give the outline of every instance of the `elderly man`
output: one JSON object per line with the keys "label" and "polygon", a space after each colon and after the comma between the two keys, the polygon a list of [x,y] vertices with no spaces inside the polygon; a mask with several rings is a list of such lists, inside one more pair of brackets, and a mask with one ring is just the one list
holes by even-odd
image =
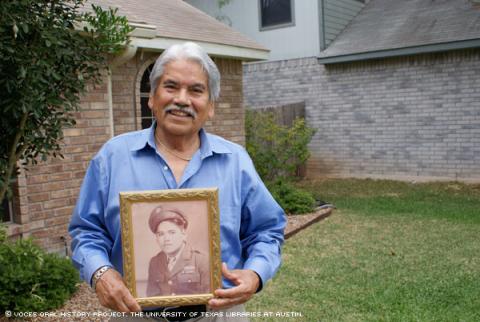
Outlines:
{"label": "elderly man", "polygon": [[141,310],[122,280],[122,258],[119,210],[119,193],[123,191],[217,187],[219,191],[220,225],[223,288],[215,291],[215,297],[208,302],[209,309],[243,311],[243,304],[271,278],[280,266],[285,214],[272,197],[259,177],[250,158],[243,147],[208,133],[202,128],[207,120],[214,116],[215,109],[214,104],[220,93],[220,74],[215,64],[201,47],[192,42],[171,46],[157,59],[150,76],[151,89],[149,105],[156,119],[151,128],[117,136],[106,143],[92,160],[87,171],[71,221],[69,229],[72,238],[73,262],[80,271],[81,277],[92,285],[102,305],[118,311],[128,312]]}
{"label": "elderly man", "polygon": [[173,208],[165,208],[159,205],[151,213],[149,220],[149,226],[151,230],[156,236],[157,242],[160,248],[160,252],[150,260],[147,288],[147,296],[160,296],[192,294],[208,293],[210,280],[209,275],[209,267],[208,260],[204,254],[198,250],[194,249],[187,241],[186,231],[188,224],[187,220],[180,210]]}

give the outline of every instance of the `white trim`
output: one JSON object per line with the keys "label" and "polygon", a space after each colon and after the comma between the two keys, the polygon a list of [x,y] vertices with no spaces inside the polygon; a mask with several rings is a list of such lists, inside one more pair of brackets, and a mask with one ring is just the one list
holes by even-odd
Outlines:
{"label": "white trim", "polygon": [[[162,51],[174,44],[189,41],[195,42],[201,46],[210,55],[230,58],[234,58],[246,61],[267,60],[269,56],[269,49],[261,49],[247,48],[233,45],[219,44],[208,42],[188,39],[170,38],[165,38],[157,36],[156,26],[146,24],[129,22],[130,25],[135,28],[129,35],[130,39],[128,46],[122,56],[125,56],[115,65],[119,65],[127,61],[133,57],[138,47],[141,48],[152,51]],[[81,31],[87,24],[83,22],[75,25],[75,29]]]}
{"label": "white trim", "polygon": [[156,26],[154,25],[150,25],[138,23],[130,22],[129,23],[130,26],[136,28],[129,34],[131,37],[148,38],[155,38],[156,36]]}
{"label": "white trim", "polygon": [[394,49],[390,49],[367,52],[356,53],[341,55],[334,55],[330,56],[326,55],[321,55],[317,57],[319,63],[324,64],[328,64],[350,62],[364,60],[383,58],[412,55],[433,53],[446,51],[463,49],[480,48],[480,39],[473,39],[469,40],[465,40],[450,42],[409,47]]}
{"label": "white trim", "polygon": [[194,41],[204,49],[210,55],[222,57],[241,59],[245,61],[262,60],[268,59],[269,54],[268,50],[255,49],[236,46],[228,45],[192,40],[169,38],[159,38],[159,37],[151,39],[132,37],[130,39],[130,44],[135,47],[142,48],[153,51],[162,51],[172,45],[187,41]]}
{"label": "white trim", "polygon": [[130,43],[126,46],[125,46],[122,52],[114,57],[110,64],[111,68],[116,67],[125,63],[131,59],[136,55],[138,47],[131,45],[131,43]]}

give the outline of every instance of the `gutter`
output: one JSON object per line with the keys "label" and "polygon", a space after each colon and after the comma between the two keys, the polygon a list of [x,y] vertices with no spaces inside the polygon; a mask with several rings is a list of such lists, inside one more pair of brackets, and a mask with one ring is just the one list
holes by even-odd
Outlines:
{"label": "gutter", "polygon": [[414,55],[421,54],[441,52],[453,50],[480,48],[480,39],[472,39],[470,40],[456,41],[429,45],[415,46],[397,49],[391,49],[367,52],[359,53],[355,53],[343,55],[329,56],[322,57],[322,56],[317,57],[318,62],[322,64],[331,64],[340,63],[369,60],[373,59],[393,57]]}
{"label": "gutter", "polygon": [[264,60],[268,59],[269,55],[269,49],[264,49],[248,48],[244,47],[207,42],[196,40],[192,40],[176,38],[157,37],[152,39],[140,38],[132,39],[131,44],[146,50],[156,52],[154,51],[160,52],[172,45],[187,41],[193,41],[199,45],[210,55],[220,57],[232,58],[241,60],[245,62],[251,61]]}

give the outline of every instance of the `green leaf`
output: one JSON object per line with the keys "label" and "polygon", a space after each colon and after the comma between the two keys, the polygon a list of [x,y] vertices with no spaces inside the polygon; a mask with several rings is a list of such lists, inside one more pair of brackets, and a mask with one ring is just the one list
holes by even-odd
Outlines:
{"label": "green leaf", "polygon": [[20,66],[20,78],[25,78],[26,74],[26,70],[24,66]]}
{"label": "green leaf", "polygon": [[[18,160],[24,165],[33,164],[60,150],[61,129],[74,123],[73,117],[69,112],[79,109],[80,95],[86,91],[88,84],[99,84],[103,79],[102,71],[107,65],[107,55],[118,52],[128,41],[128,33],[132,30],[126,18],[117,16],[115,10],[105,10],[95,6],[93,14],[86,14],[79,11],[85,0],[56,0],[53,7],[51,2],[20,0],[18,1],[0,1],[0,11],[2,15],[0,21],[0,30],[6,31],[0,34],[0,81],[1,123],[7,125],[9,130],[0,135],[1,142],[11,142],[25,149],[19,160],[9,159],[8,154],[2,150],[0,161],[0,192],[9,189],[8,184],[10,176],[9,164],[16,164]],[[84,23],[91,26],[91,34],[80,33],[72,29],[76,23]],[[29,116],[25,126],[20,127],[21,115],[28,112]],[[15,142],[18,132],[21,137]],[[42,158],[36,159],[39,154]]]}
{"label": "green leaf", "polygon": [[24,23],[22,23],[21,26],[24,33],[27,34],[29,32],[29,28],[28,24]]}

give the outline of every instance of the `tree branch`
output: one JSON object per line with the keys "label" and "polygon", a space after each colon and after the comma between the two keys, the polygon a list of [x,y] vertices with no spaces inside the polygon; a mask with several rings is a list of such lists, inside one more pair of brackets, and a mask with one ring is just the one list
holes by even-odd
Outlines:
{"label": "tree branch", "polygon": [[26,111],[22,116],[17,132],[10,148],[8,160],[8,167],[2,179],[4,185],[0,189],[0,201],[3,201],[8,190],[9,186],[10,179],[16,166],[17,161],[25,149],[25,146],[17,150],[17,146],[22,138],[28,116]]}

